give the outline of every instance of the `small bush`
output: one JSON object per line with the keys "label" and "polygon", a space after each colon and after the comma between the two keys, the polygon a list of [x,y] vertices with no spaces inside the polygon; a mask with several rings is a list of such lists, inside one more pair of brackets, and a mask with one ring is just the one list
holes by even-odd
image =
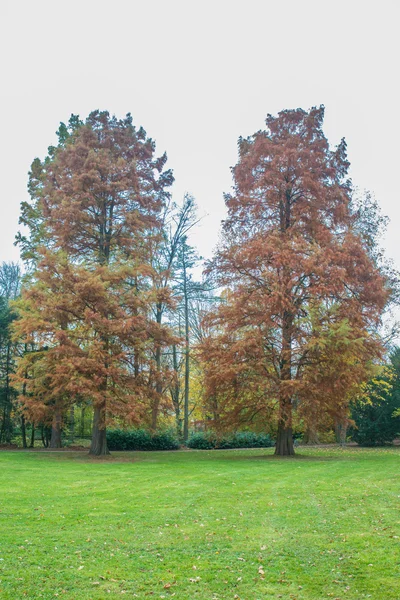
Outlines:
{"label": "small bush", "polygon": [[191,434],[186,444],[188,448],[196,449],[200,449],[204,450],[213,449],[216,447],[216,439],[213,433],[207,432],[197,432]]}
{"label": "small bush", "polygon": [[166,431],[153,434],[143,429],[129,430],[115,429],[107,430],[107,442],[109,450],[122,451],[146,451],[169,450],[175,450],[179,448],[179,443],[175,436],[170,432]]}
{"label": "small bush", "polygon": [[269,447],[273,446],[274,442],[268,434],[259,434],[251,432],[238,432],[225,437],[219,438],[212,432],[198,432],[191,435],[187,443],[187,447],[194,449],[223,449],[246,448]]}

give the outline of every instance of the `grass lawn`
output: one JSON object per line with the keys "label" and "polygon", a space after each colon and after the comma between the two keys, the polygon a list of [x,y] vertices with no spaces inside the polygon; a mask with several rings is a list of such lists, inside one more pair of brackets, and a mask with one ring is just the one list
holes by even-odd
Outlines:
{"label": "grass lawn", "polygon": [[394,600],[400,599],[400,449],[300,449],[295,459],[277,459],[272,456],[272,449],[149,453],[116,453],[102,461],[91,459],[84,453],[0,452],[0,599],[58,598],[79,600],[121,598],[164,598],[218,600],[259,600],[280,598],[290,600],[359,600],[363,598]]}

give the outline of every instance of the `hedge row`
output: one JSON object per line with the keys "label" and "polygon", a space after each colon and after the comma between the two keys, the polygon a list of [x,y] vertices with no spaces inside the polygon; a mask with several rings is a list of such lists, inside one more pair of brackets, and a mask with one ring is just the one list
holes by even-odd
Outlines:
{"label": "hedge row", "polygon": [[246,448],[269,447],[274,446],[274,442],[268,434],[259,434],[251,432],[239,432],[219,439],[213,432],[198,432],[191,435],[187,443],[187,447],[194,449],[223,449]]}
{"label": "hedge row", "polygon": [[110,450],[123,451],[127,450],[145,451],[168,450],[174,450],[179,449],[180,445],[175,436],[169,431],[154,434],[142,429],[130,430],[112,429],[114,430],[107,429],[107,443]]}
{"label": "hedge row", "polygon": [[[109,449],[113,451],[144,451],[175,450],[179,449],[180,444],[173,432],[169,431],[153,434],[143,429],[130,430],[116,429],[107,429],[107,441]],[[220,449],[243,448],[269,447],[274,445],[274,442],[268,434],[258,434],[250,432],[242,432],[233,434],[219,439],[213,432],[198,432],[191,435],[186,445],[190,448],[195,449]]]}

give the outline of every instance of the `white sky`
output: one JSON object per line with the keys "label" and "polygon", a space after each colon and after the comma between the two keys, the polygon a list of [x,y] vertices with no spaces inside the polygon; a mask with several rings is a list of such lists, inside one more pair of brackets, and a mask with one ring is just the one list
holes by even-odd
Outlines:
{"label": "white sky", "polygon": [[0,94],[1,124],[0,191],[0,261],[18,259],[18,250],[13,246],[21,200],[26,199],[27,172],[34,157],[44,157],[60,121],[67,121],[72,112],[84,117],[93,109],[106,109],[120,117],[131,111],[136,126],[142,125],[156,142],[159,154],[166,150],[176,178],[173,193],[177,202],[187,190],[196,197],[200,215],[207,214],[193,240],[204,257],[211,254],[224,213],[223,191],[229,191],[231,183],[230,168],[236,161],[238,136],[247,136],[264,127],[265,116],[283,109],[326,104],[325,132],[332,145],[346,137],[354,184],[372,190],[391,222],[384,245],[400,269],[399,141],[400,137],[399,49],[400,0],[317,0],[213,0],[115,0],[111,1],[73,0],[0,0]]}

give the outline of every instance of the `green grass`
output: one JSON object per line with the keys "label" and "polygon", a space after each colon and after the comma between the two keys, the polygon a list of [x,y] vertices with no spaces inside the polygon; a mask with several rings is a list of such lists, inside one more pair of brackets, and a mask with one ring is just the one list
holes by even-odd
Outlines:
{"label": "green grass", "polygon": [[289,600],[358,600],[362,598],[398,600],[400,595],[400,452],[397,448],[373,450],[299,449],[296,459],[277,459],[272,456],[272,449],[151,453],[114,453],[111,458],[100,461],[78,453],[0,452],[0,598],[18,600],[25,598],[92,600],[115,598],[162,598],[218,600],[259,600],[281,598]]}

